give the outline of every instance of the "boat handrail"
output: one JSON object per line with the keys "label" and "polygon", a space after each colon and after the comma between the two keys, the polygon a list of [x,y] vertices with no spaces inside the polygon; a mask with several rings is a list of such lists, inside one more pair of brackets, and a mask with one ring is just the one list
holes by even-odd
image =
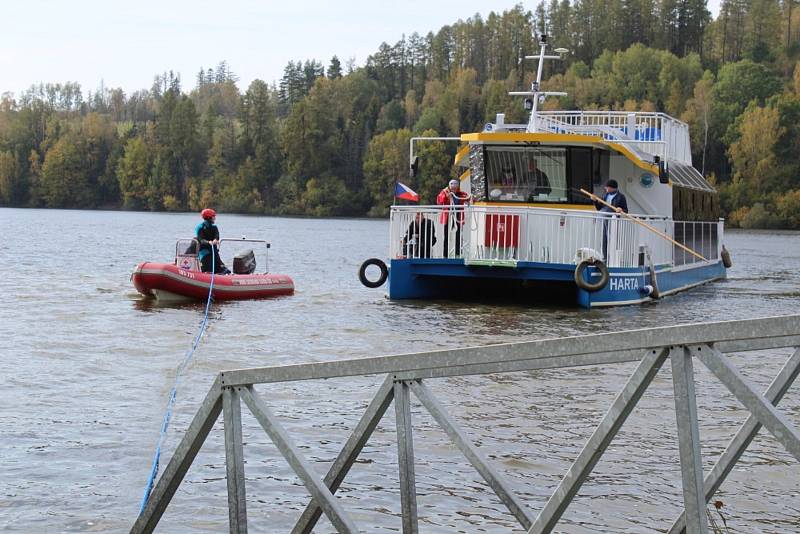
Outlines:
{"label": "boat handrail", "polygon": [[[268,241],[263,239],[253,239],[243,236],[240,238],[220,238],[218,242],[249,243],[259,243],[264,245],[265,254],[264,258],[265,262],[264,267],[265,268],[264,272],[265,274],[269,273],[269,250],[272,244]],[[179,256],[185,256],[187,252],[180,252],[179,247],[182,242],[192,241],[197,242],[197,238],[194,236],[190,237],[184,237],[176,239],[175,254],[176,262]]]}
{"label": "boat handrail", "polygon": [[691,149],[689,139],[689,129],[687,124],[664,113],[656,112],[598,111],[568,111],[555,110],[537,112],[536,121],[537,130],[560,134],[591,135],[601,137],[606,140],[616,142],[642,153],[668,160],[673,160],[691,165]]}
{"label": "boat handrail", "polygon": [[[607,218],[610,213],[583,209],[560,207],[555,203],[552,207],[526,206],[502,205],[504,206],[471,205],[453,206],[431,205],[397,206],[390,206],[391,212],[415,212],[424,210],[430,212],[455,211],[464,211],[469,210],[502,213],[510,211],[513,212],[534,212],[544,214],[549,214],[567,212],[572,216],[592,218]],[[660,215],[633,213],[628,214],[641,220],[662,221],[671,221],[673,217]]]}
{"label": "boat handrail", "polygon": [[[719,259],[724,230],[721,221],[675,221],[671,217],[635,214],[637,222],[608,212],[525,207],[483,206],[393,206],[390,214],[389,258],[433,259],[460,258],[469,263],[493,261],[511,264],[526,262],[569,265],[578,263],[583,250],[590,254],[601,254],[608,267],[632,268],[640,265],[640,254],[645,247],[657,265],[683,266],[690,264],[715,262]],[[414,226],[415,216],[419,212],[428,222]],[[657,230],[660,235],[641,227],[642,220]],[[685,249],[696,251],[699,256],[695,257]],[[663,239],[663,235],[670,236],[670,241]]]}

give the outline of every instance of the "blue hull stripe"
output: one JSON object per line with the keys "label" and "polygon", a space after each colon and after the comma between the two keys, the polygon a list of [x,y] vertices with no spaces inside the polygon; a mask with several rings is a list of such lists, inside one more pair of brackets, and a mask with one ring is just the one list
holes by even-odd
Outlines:
{"label": "blue hull stripe", "polygon": [[[462,279],[495,279],[564,282],[574,284],[574,265],[530,262],[519,262],[516,267],[466,265],[462,259],[397,259],[390,262],[389,295],[390,299],[429,299],[453,297],[453,285],[442,284],[443,279],[456,277]],[[641,303],[654,300],[643,292],[643,287],[651,284],[649,272],[641,267],[628,268],[609,268],[610,278],[606,287],[592,294],[575,287],[575,304],[587,308]],[[668,265],[660,265],[655,268],[660,295],[665,296],[711,281],[725,278],[726,272],[721,261],[700,263],[675,269]],[[469,293],[468,282],[458,286],[458,294]],[[593,272],[593,277],[600,274]]]}

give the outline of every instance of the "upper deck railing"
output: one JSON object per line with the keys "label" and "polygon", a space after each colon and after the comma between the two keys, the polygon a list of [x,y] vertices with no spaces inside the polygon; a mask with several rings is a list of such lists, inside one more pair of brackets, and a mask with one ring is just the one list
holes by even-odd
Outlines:
{"label": "upper deck railing", "polygon": [[677,161],[691,166],[691,152],[688,125],[663,113],[610,111],[539,111],[536,117],[536,131],[567,134],[599,136],[607,140],[619,143],[637,152],[659,157],[667,161]]}
{"label": "upper deck railing", "polygon": [[[500,263],[525,262],[561,264],[577,264],[582,258],[578,252],[584,248],[588,254],[603,259],[609,267],[640,267],[640,253],[645,246],[655,264],[678,266],[702,261],[662,237],[630,220],[594,211],[524,207],[468,206],[447,207],[436,206],[393,206],[390,215],[390,258],[462,258],[466,263],[495,262]],[[717,261],[720,256],[723,233],[723,222],[677,222],[667,218],[639,215],[640,219],[711,261]]]}

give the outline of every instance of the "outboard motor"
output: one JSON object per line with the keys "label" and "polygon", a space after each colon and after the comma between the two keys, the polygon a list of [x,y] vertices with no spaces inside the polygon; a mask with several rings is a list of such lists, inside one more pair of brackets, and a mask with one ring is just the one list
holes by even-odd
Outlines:
{"label": "outboard motor", "polygon": [[255,255],[252,249],[248,249],[235,255],[233,261],[233,274],[252,274],[256,268],[256,262]]}

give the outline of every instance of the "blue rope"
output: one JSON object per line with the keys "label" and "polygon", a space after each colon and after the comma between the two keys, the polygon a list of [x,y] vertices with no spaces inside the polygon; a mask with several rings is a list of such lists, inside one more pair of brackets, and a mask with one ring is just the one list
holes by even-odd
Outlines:
{"label": "blue rope", "polygon": [[151,469],[140,505],[139,515],[143,513],[154,485],[159,469],[159,465],[161,450],[167,432],[176,398],[177,390],[182,373],[185,369],[193,355],[206,328],[208,321],[210,305],[212,301],[212,293],[214,285],[215,269],[216,264],[214,247],[212,244],[211,248],[212,268],[210,285],[203,319],[200,326],[200,329],[187,353],[177,369],[175,382],[169,394],[168,402],[154,456]]}

